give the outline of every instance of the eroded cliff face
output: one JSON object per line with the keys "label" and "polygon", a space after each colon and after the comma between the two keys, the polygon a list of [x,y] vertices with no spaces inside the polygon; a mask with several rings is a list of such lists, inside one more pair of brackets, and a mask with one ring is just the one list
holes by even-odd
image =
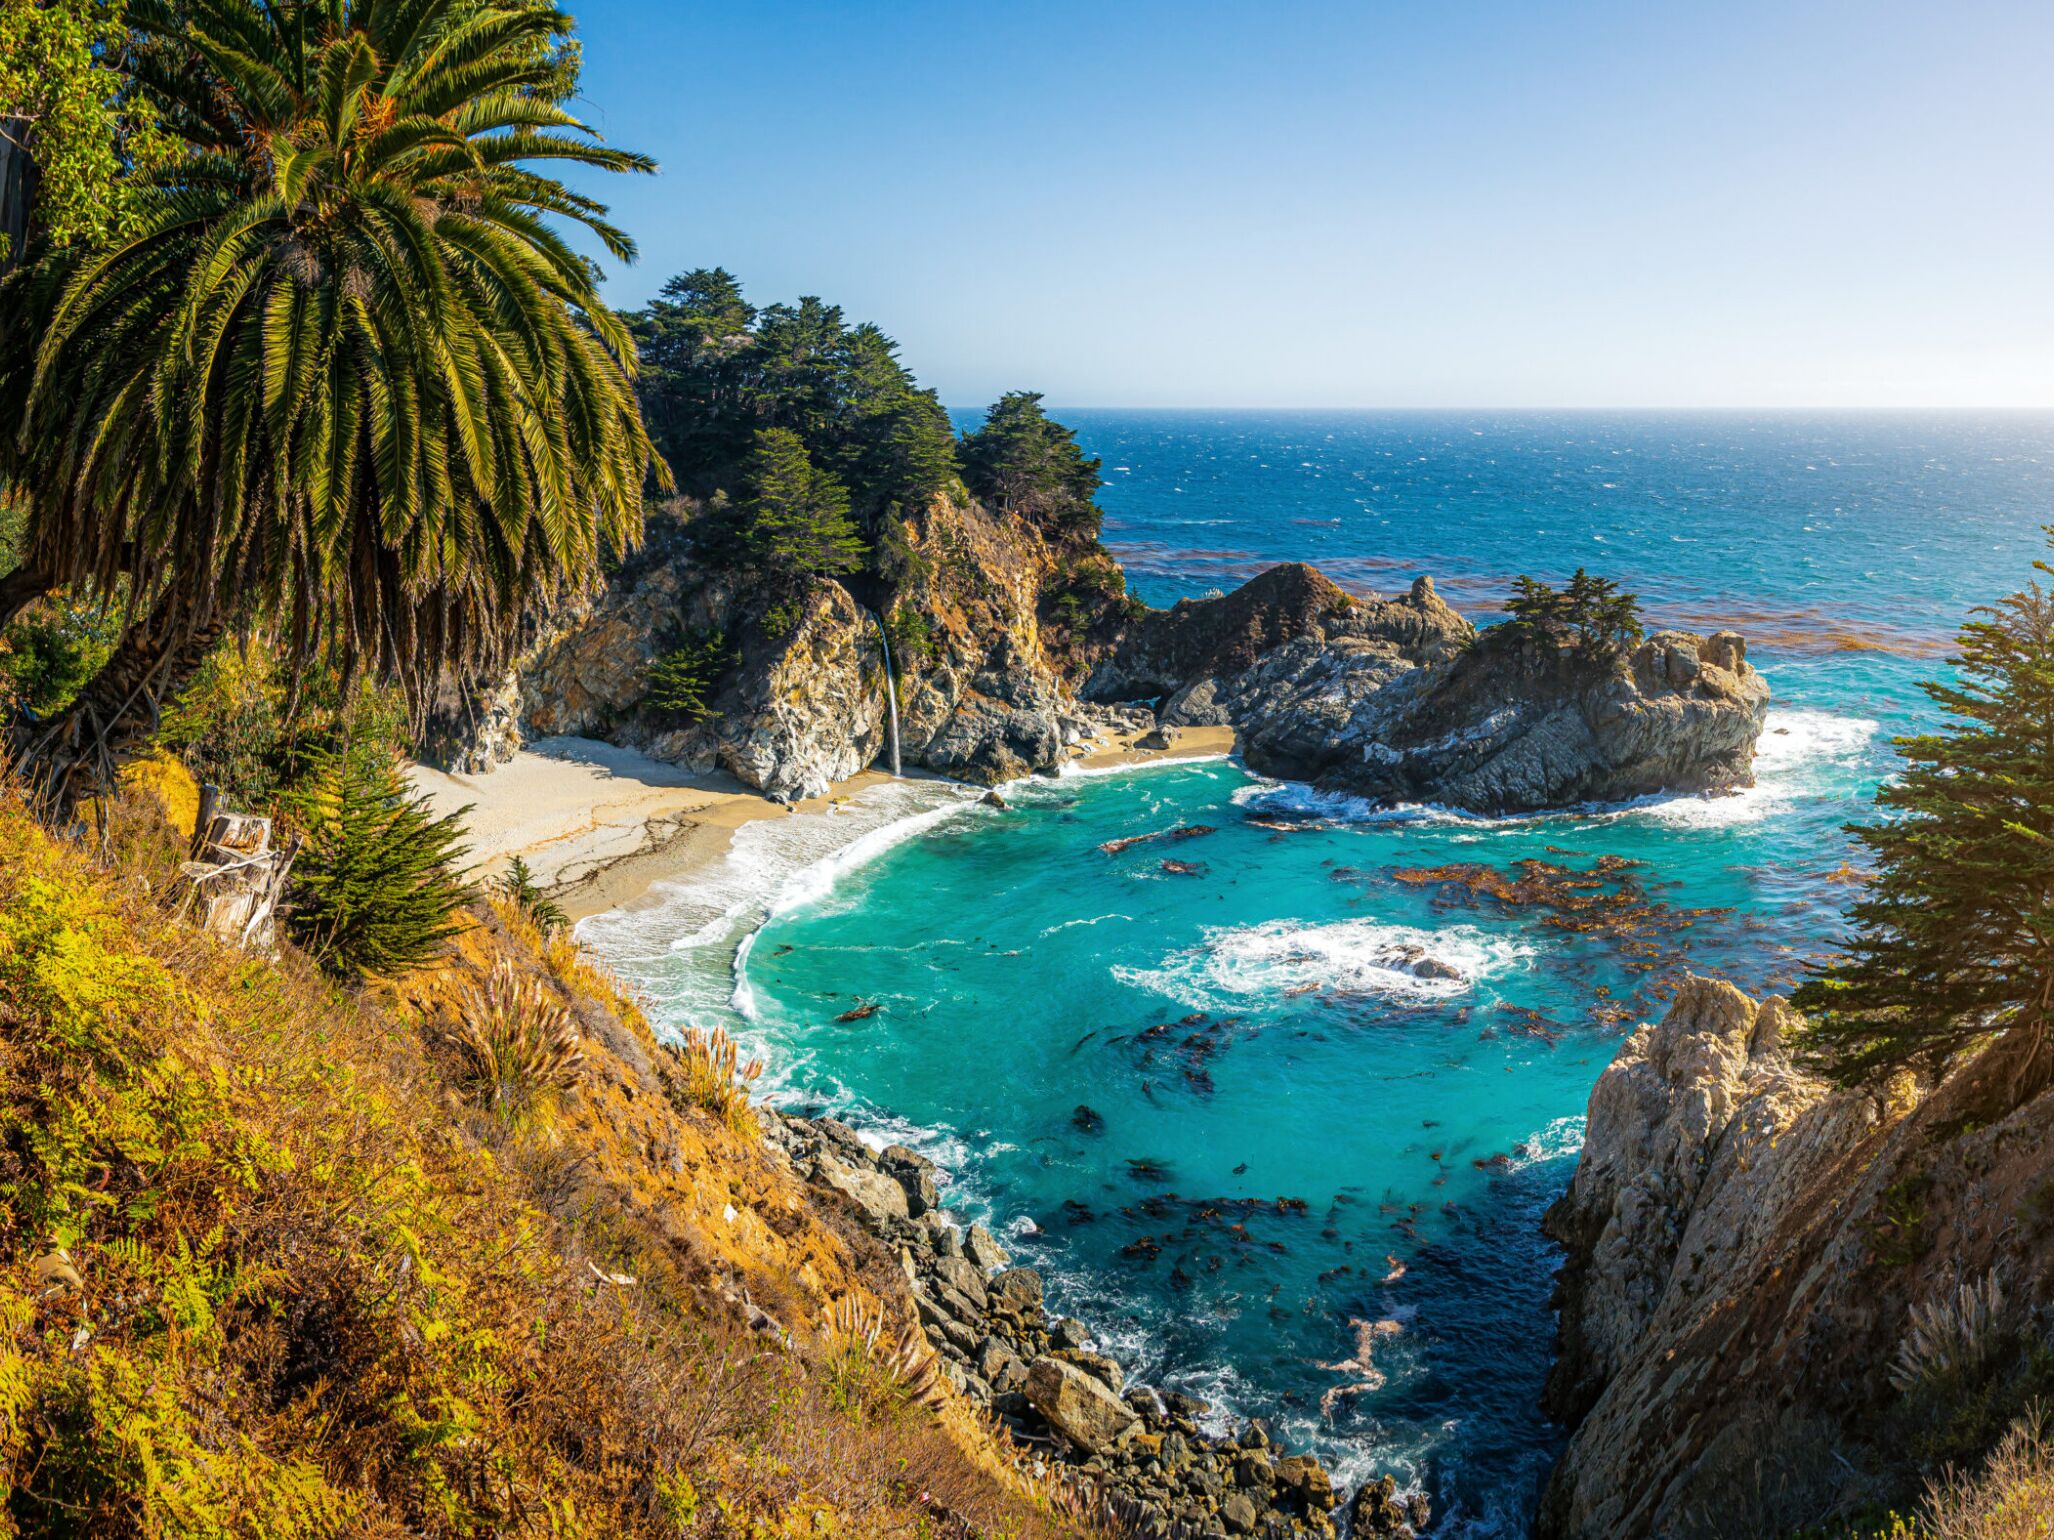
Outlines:
{"label": "eroded cliff face", "polygon": [[1075,667],[1069,651],[1043,626],[1041,600],[1065,555],[1025,522],[993,514],[981,506],[942,499],[905,526],[912,562],[891,598],[891,609],[917,615],[928,632],[927,647],[896,660],[903,679],[901,728],[905,761],[960,779],[989,784],[1055,765],[1068,747],[1103,729],[1105,719],[1078,706]]}
{"label": "eroded cliff face", "polygon": [[[1070,747],[1109,726],[1107,715],[1078,707],[1070,638],[1051,638],[1038,613],[1052,577],[1071,556],[1023,522],[944,497],[903,524],[905,568],[893,584],[868,583],[863,591],[880,613],[905,621],[889,677],[878,617],[838,580],[773,583],[741,562],[702,551],[689,524],[667,518],[652,525],[649,542],[587,607],[556,622],[519,668],[517,711],[491,693],[449,703],[437,757],[454,768],[478,771],[511,756],[523,737],[575,734],[606,738],[695,770],[722,771],[780,801],[812,797],[888,755],[887,679],[897,681],[903,764],[987,784],[1053,766]],[[648,704],[651,665],[687,635],[724,636],[733,660],[717,682],[704,720],[686,721]]]}
{"label": "eroded cliff face", "polygon": [[[1558,1285],[1561,1347],[1546,1406],[1574,1430],[1542,1503],[1537,1531],[1547,1537],[1725,1537],[1774,1535],[1873,1503],[1913,1496],[1962,1403],[2000,1408],[2028,1394],[2029,1353],[2045,1336],[2040,1313],[2054,1291],[2054,1092],[2008,1109],[2001,1048],[1926,1093],[1907,1075],[1880,1092],[1834,1089],[1794,1065],[1788,1043],[1800,1020],[1779,998],[1756,1003],[1728,984],[1690,979],[1661,1023],[1639,1029],[1597,1083],[1575,1181],[1544,1222],[1568,1254]],[[1918,1310],[1958,1316],[1963,1284],[1988,1292],[1994,1276],[1997,1307],[1951,1367],[1904,1351]]]}

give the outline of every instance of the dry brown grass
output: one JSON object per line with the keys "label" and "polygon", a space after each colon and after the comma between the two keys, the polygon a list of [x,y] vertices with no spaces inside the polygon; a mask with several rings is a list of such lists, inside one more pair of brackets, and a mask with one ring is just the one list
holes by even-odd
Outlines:
{"label": "dry brown grass", "polygon": [[510,1127],[530,1124],[547,1111],[558,1094],[576,1085],[584,1063],[579,1034],[567,1010],[542,977],[503,958],[481,978],[467,979],[460,987],[453,1023],[443,1036],[456,1061],[458,1082],[474,1092],[494,1115]]}
{"label": "dry brown grass", "polygon": [[[382,1002],[345,994],[292,954],[273,962],[232,953],[167,917],[145,865],[106,867],[49,839],[0,791],[0,1499],[7,1529],[24,1536],[862,1535],[984,1534],[1030,1540],[1078,1531],[1009,1476],[1007,1460],[957,1404],[935,1413],[909,1397],[891,1416],[853,1416],[836,1397],[817,1326],[840,1297],[903,1317],[904,1279],[876,1246],[839,1228],[755,1142],[666,1088],[685,1069],[620,992],[575,956],[486,912],[441,969],[404,981]],[[576,1024],[585,1072],[565,1088],[548,1139],[498,1126],[450,1073],[434,1025],[503,966],[533,978],[537,1000]]]}
{"label": "dry brown grass", "polygon": [[2047,1443],[2044,1413],[2036,1409],[2009,1431],[1977,1476],[1952,1475],[1931,1489],[1917,1533],[1932,1540],[2054,1540],[2054,1448]]}

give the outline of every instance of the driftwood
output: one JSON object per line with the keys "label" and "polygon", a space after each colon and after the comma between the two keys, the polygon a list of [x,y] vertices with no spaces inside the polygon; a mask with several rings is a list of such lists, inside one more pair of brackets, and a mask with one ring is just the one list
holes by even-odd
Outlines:
{"label": "driftwood", "polygon": [[210,783],[202,787],[200,805],[187,859],[179,870],[190,885],[184,902],[192,907],[197,922],[210,933],[234,945],[268,951],[275,949],[275,916],[301,842],[297,835],[282,851],[271,848],[271,819],[219,809],[219,789]]}

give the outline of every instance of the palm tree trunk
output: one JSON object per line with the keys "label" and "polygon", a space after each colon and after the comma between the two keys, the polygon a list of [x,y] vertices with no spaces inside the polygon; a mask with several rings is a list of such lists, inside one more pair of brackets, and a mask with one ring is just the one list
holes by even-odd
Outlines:
{"label": "palm tree trunk", "polygon": [[158,727],[161,702],[181,692],[231,625],[227,608],[213,604],[198,612],[191,595],[174,586],[142,623],[129,629],[108,660],[72,704],[48,721],[20,731],[17,769],[45,818],[59,827],[72,821],[82,801],[112,788],[120,767],[137,756]]}
{"label": "palm tree trunk", "polygon": [[24,563],[0,578],[0,627],[6,626],[30,603],[50,591],[53,586],[41,572]]}

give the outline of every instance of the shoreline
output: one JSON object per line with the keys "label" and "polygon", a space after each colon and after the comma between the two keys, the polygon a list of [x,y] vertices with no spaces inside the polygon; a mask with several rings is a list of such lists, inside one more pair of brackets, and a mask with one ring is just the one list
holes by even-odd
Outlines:
{"label": "shoreline", "polygon": [[[427,795],[438,816],[468,807],[468,874],[491,877],[519,856],[573,924],[596,915],[641,907],[657,885],[689,876],[724,859],[737,832],[756,820],[828,813],[837,803],[894,778],[873,768],[834,784],[825,796],[787,805],[765,797],[725,773],[690,771],[599,740],[562,737],[539,740],[483,775],[458,775],[415,764],[407,773],[414,790]],[[1166,749],[1141,749],[1134,738],[1101,740],[1064,764],[1076,770],[1102,772],[1129,767],[1228,757],[1234,747],[1231,727],[1178,728]],[[902,780],[941,780],[916,770]]]}

